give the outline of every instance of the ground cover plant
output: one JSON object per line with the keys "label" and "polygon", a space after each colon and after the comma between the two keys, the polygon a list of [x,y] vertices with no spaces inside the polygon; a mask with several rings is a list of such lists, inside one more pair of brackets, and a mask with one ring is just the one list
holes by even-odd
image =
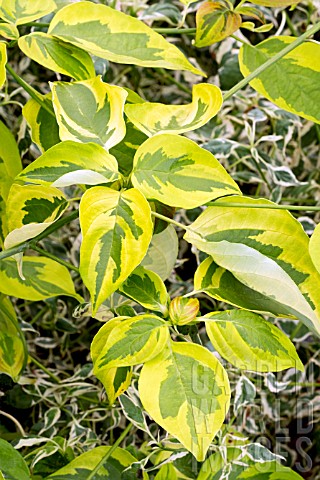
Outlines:
{"label": "ground cover plant", "polygon": [[319,6],[317,2],[281,0],[220,1],[52,1],[0,0],[0,293],[0,479],[188,479],[209,480],[246,478],[261,479],[319,478],[316,424],[320,409],[319,399],[320,265],[319,193],[320,83]]}

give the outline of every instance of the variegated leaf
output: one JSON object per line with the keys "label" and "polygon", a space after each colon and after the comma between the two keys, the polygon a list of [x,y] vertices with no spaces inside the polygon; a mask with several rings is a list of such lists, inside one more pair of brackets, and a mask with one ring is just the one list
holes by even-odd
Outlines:
{"label": "variegated leaf", "polygon": [[38,301],[57,296],[64,295],[73,297],[82,302],[84,301],[80,295],[76,294],[70,274],[66,267],[48,258],[31,256],[24,256],[22,269],[25,280],[22,280],[19,274],[16,260],[12,258],[7,258],[0,261],[0,291],[7,295],[31,301]]}
{"label": "variegated leaf", "polygon": [[5,210],[5,203],[12,183],[14,178],[20,172],[22,168],[19,150],[12,134],[8,128],[0,121],[0,198],[0,244],[2,247],[4,238],[7,234],[7,230]]}
{"label": "variegated leaf", "polygon": [[52,12],[57,8],[56,4],[54,0],[31,0],[0,0],[0,18],[10,23],[17,25],[22,25],[26,23],[31,22],[40,18]]}
{"label": "variegated leaf", "polygon": [[114,62],[124,64],[133,64],[148,67],[158,67],[179,70],[187,70],[200,75],[204,75],[189,62],[177,47],[167,42],[164,38],[142,22],[108,6],[95,4],[90,2],[79,2],[67,6],[58,12],[51,22],[48,33],[80,47],[90,53]]}
{"label": "variegated leaf", "polygon": [[279,329],[272,324],[256,314],[242,310],[231,310],[227,311],[210,313],[200,318],[205,322],[206,330],[211,342],[220,355],[238,368],[258,372],[280,371],[292,367],[302,371],[305,370],[297,354],[294,346],[288,337]]}
{"label": "variegated leaf", "polygon": [[314,265],[319,273],[320,275],[320,224],[318,225],[317,225],[310,239],[309,248],[309,252]]}
{"label": "variegated leaf", "polygon": [[139,391],[142,403],[146,411],[159,425],[176,438],[195,456],[198,461],[203,461],[213,438],[221,427],[229,407],[230,395],[230,389],[227,374],[215,356],[204,347],[191,343],[184,343],[170,342],[167,347],[156,357],[144,365],[141,371],[139,383]]}
{"label": "variegated leaf", "polygon": [[[106,368],[96,373],[97,378],[101,381],[105,389],[110,405],[112,405],[118,396],[122,394],[130,385],[132,376],[132,366],[125,366],[123,367],[113,367],[109,369]],[[90,347],[93,364],[95,364],[112,330],[122,322],[126,317],[117,317],[104,324],[100,329],[93,339]]]}
{"label": "variegated leaf", "polygon": [[53,187],[45,187],[37,185],[28,185],[22,186],[18,184],[13,184],[8,195],[6,207],[7,224],[9,232],[5,239],[4,246],[8,248],[23,242],[40,234],[60,217],[67,207],[68,203],[63,193],[59,190]]}
{"label": "variegated leaf", "polygon": [[273,298],[258,292],[254,288],[251,288],[242,283],[230,272],[216,264],[212,257],[208,257],[200,264],[195,273],[194,280],[194,286],[197,291],[203,291],[208,295],[216,299],[244,309],[278,317],[295,318],[295,316],[289,314],[284,306]]}
{"label": "variegated leaf", "polygon": [[160,312],[165,315],[168,311],[168,304],[169,296],[162,280],[157,274],[150,270],[148,270],[142,266],[138,266],[122,285],[119,289],[120,292],[126,296],[139,303],[147,309]]}
{"label": "variegated leaf", "polygon": [[132,123],[140,130],[149,136],[161,133],[170,133],[177,134],[196,129],[204,125],[213,117],[217,114],[222,105],[222,95],[220,89],[214,85],[201,83],[193,86],[192,97],[192,103],[185,105],[166,105],[159,103],[152,103],[148,102],[126,105],[125,112]]}
{"label": "variegated leaf", "polygon": [[197,48],[208,46],[216,42],[219,42],[231,35],[240,28],[242,21],[241,15],[233,10],[232,4],[223,0],[218,2],[207,1],[201,4],[197,11],[196,18],[196,30],[195,45]]}
{"label": "variegated leaf", "polygon": [[[100,76],[88,80],[73,83],[65,82],[55,82],[51,84],[53,96],[53,103],[59,127],[60,136],[61,140],[72,140],[83,143],[93,142],[102,145],[106,150],[120,142],[125,137],[125,123],[123,117],[123,110],[127,93],[123,88],[107,84],[102,81]],[[81,108],[79,102],[79,98],[81,98]]]}
{"label": "variegated leaf", "polygon": [[4,84],[6,79],[6,70],[5,66],[7,62],[7,58],[6,43],[4,42],[0,42],[0,87],[1,89]]}
{"label": "variegated leaf", "polygon": [[[39,148],[43,152],[60,142],[59,131],[59,127],[55,115],[51,115],[46,109],[35,100],[31,98],[24,106],[22,110],[23,115],[30,127],[32,140]],[[53,110],[51,93],[44,96],[45,100],[50,101]]]}
{"label": "variegated leaf", "polygon": [[[278,106],[283,109],[317,123],[320,123],[320,117],[319,100],[320,90],[318,86],[320,83],[320,44],[313,41],[308,41],[297,47],[251,81],[250,85],[262,95],[270,100]],[[260,66],[295,40],[295,37],[279,36],[267,39],[254,47],[248,44],[242,46],[240,51],[239,58],[240,67],[242,74],[246,77]]]}
{"label": "variegated leaf", "polygon": [[197,207],[213,199],[227,195],[240,193],[239,187],[211,153],[201,148],[194,142],[184,137],[168,134],[161,134],[150,138],[139,147],[134,158],[134,166],[132,174],[132,184],[149,199],[155,199],[167,205],[189,209]]}
{"label": "variegated leaf", "polygon": [[[100,463],[112,447],[108,446],[99,446],[84,453],[77,457],[68,464],[49,476],[47,480],[55,479],[58,480],[87,480],[92,472]],[[90,477],[93,480],[123,480],[122,472],[133,463],[138,460],[129,453],[129,452],[121,448],[116,448],[111,454],[107,461],[102,465],[94,475]]]}
{"label": "variegated leaf", "polygon": [[[301,225],[288,211],[280,210],[247,208],[247,205],[258,204],[264,204],[272,206],[272,202],[263,199],[255,200],[248,198],[234,196],[224,199],[225,207],[213,206],[206,209],[196,220],[187,231],[185,239],[213,257],[214,261],[219,265],[232,273],[237,280],[258,293],[275,301],[281,305],[282,312],[300,319],[314,332],[320,333],[320,275],[316,270],[308,253],[309,245],[309,240]],[[243,208],[236,207],[232,208],[232,203],[243,203]],[[260,310],[258,297],[256,310]]]}
{"label": "variegated leaf", "polygon": [[28,353],[26,343],[18,322],[14,309],[9,299],[1,295],[0,296],[0,371],[9,375],[16,383],[26,365],[28,357]]}
{"label": "variegated leaf", "polygon": [[95,77],[95,71],[93,61],[88,53],[81,49],[43,32],[34,32],[20,38],[18,42],[19,47],[24,54],[44,67],[54,71],[71,77],[77,80],[86,80]]}
{"label": "variegated leaf", "polygon": [[139,147],[148,137],[134,126],[127,118],[125,118],[126,128],[126,134],[122,141],[115,146],[110,149],[110,153],[116,157],[118,162],[119,170],[123,175],[127,176],[131,173],[133,166],[133,162],[134,156],[136,152]]}
{"label": "variegated leaf", "polygon": [[[153,235],[149,248],[144,258],[141,263],[141,265],[159,275],[159,276],[164,282],[170,275],[176,262],[178,255],[179,240],[176,232],[173,226],[169,225],[165,230],[157,234]],[[169,244],[171,248],[167,248]]]}
{"label": "variegated leaf", "polygon": [[103,301],[121,285],[135,268],[139,265],[146,253],[152,236],[152,223],[150,206],[141,193],[135,189],[130,189],[123,192],[119,192],[106,187],[92,187],[83,195],[80,205],[80,221],[83,238],[80,254],[80,270],[82,278],[91,294],[94,315]]}
{"label": "variegated leaf", "polygon": [[94,373],[99,379],[104,370],[108,370],[114,367],[125,367],[132,366],[147,362],[159,354],[165,347],[169,338],[169,326],[164,320],[155,315],[148,314],[145,314],[123,319],[118,322],[111,320],[112,324],[109,328],[98,332],[98,341],[95,342],[100,348],[99,350],[93,345],[92,349],[94,361]]}
{"label": "variegated leaf", "polygon": [[173,464],[164,464],[160,469],[155,478],[155,480],[169,480],[167,479],[174,480],[178,480],[177,474]]}
{"label": "variegated leaf", "polygon": [[5,476],[1,477],[5,479],[16,480],[30,480],[31,478],[29,470],[27,465],[25,461],[19,452],[8,442],[0,438],[0,472]]}
{"label": "variegated leaf", "polygon": [[51,186],[60,188],[75,184],[95,185],[105,183],[110,183],[119,179],[118,167],[116,159],[105,151],[101,146],[93,143],[81,144],[71,141],[64,141],[52,147],[25,168],[18,176],[16,180],[42,185],[45,187]]}
{"label": "variegated leaf", "polygon": [[8,23],[2,23],[1,21],[0,26],[0,36],[2,36],[10,40],[17,40],[19,37],[19,32],[16,26],[12,24]]}

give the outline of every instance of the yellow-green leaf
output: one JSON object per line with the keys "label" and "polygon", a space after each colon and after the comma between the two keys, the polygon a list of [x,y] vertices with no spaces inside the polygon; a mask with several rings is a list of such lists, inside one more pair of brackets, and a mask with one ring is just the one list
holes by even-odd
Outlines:
{"label": "yellow-green leaf", "polygon": [[[251,81],[250,85],[261,94],[283,109],[320,124],[319,94],[320,96],[320,44],[314,41],[307,41],[286,55]],[[246,44],[241,47],[239,58],[240,67],[242,74],[246,77],[261,65],[282,50],[291,43],[295,41],[295,37],[279,36],[268,39],[253,47],[253,46]]]}
{"label": "yellow-green leaf", "polygon": [[[169,225],[167,228],[158,234],[153,235],[149,248],[144,258],[141,263],[142,266],[158,274],[163,281],[169,277],[173,269],[178,256],[178,252],[179,242],[177,234],[173,226]],[[171,248],[167,248],[169,244]]]}
{"label": "yellow-green leaf", "polygon": [[155,478],[155,480],[176,480],[178,479],[175,468],[174,468],[173,464],[164,464],[160,469]]}
{"label": "yellow-green leaf", "polygon": [[251,3],[255,3],[253,4],[269,7],[275,7],[273,8],[292,6],[297,4],[302,0],[247,0]]}
{"label": "yellow-green leaf", "polygon": [[237,477],[237,479],[265,480],[266,478],[269,480],[303,480],[301,476],[290,468],[284,466],[277,462],[269,462],[264,469],[260,463],[252,465]]}
{"label": "yellow-green leaf", "polygon": [[227,374],[215,356],[204,347],[190,343],[183,343],[170,342],[167,347],[156,357],[144,365],[141,371],[139,383],[139,392],[142,403],[146,411],[159,425],[176,438],[195,456],[198,461],[203,461],[213,438],[221,427],[229,407],[230,397],[230,389]]}
{"label": "yellow-green leaf", "polygon": [[242,310],[231,310],[227,311],[210,313],[201,318],[205,322],[206,330],[211,342],[220,355],[238,368],[258,372],[280,371],[292,367],[302,371],[305,370],[297,354],[294,346],[288,337],[279,329],[272,324],[256,314]]}
{"label": "yellow-green leaf", "polygon": [[7,224],[9,233],[6,237],[4,244],[6,249],[23,242],[40,234],[60,217],[67,207],[68,203],[63,193],[59,190],[53,187],[45,187],[37,185],[28,185],[22,186],[18,184],[13,184],[8,195],[6,207]]}
{"label": "yellow-green leaf", "polygon": [[[132,366],[125,366],[123,367],[113,367],[109,369],[105,368],[95,373],[97,377],[101,382],[105,388],[109,403],[111,405],[115,402],[116,398],[124,392],[130,386],[132,375]],[[96,363],[101,351],[105,344],[107,339],[115,326],[118,326],[125,317],[117,317],[105,323],[100,329],[93,339],[90,349],[91,349],[91,357],[94,365]]]}
{"label": "yellow-green leaf", "polygon": [[30,480],[31,478],[29,470],[27,465],[25,461],[19,452],[8,442],[0,438],[0,475],[1,473],[5,476],[1,477],[5,479],[16,480]]}
{"label": "yellow-green leaf", "polygon": [[22,25],[26,23],[31,22],[40,18],[54,11],[57,6],[54,0],[31,0],[0,0],[0,18],[10,23],[17,25]]}
{"label": "yellow-green leaf", "polygon": [[317,225],[310,239],[309,248],[309,252],[314,265],[319,273],[320,273],[320,224],[318,225]]}
{"label": "yellow-green leaf", "polygon": [[12,134],[8,128],[0,121],[0,198],[0,244],[3,245],[3,241],[7,233],[6,217],[5,212],[5,203],[11,186],[16,175],[20,172],[22,168],[19,150]]}
{"label": "yellow-green leaf", "polygon": [[[97,143],[108,149],[120,142],[125,137],[125,123],[123,117],[123,110],[127,93],[123,88],[107,84],[102,81],[100,76],[88,80],[73,83],[65,82],[55,82],[51,84],[53,96],[53,103],[59,127],[60,136],[61,140],[72,140],[84,143],[92,142]],[[81,97],[81,108],[79,103]]]}
{"label": "yellow-green leaf", "polygon": [[18,271],[17,262],[12,258],[7,258],[0,261],[0,291],[4,294],[32,301],[38,301],[57,296],[64,295],[73,297],[83,303],[82,296],[76,294],[70,274],[67,268],[48,258],[31,256],[23,256],[23,274],[26,280],[22,280]]}
{"label": "yellow-green leaf", "polygon": [[179,70],[187,70],[200,75],[204,75],[189,62],[177,47],[167,42],[164,38],[142,22],[108,6],[83,1],[66,6],[56,14],[50,25],[48,33],[80,47],[92,54],[117,63],[126,64],[133,64],[148,67],[158,67]]}
{"label": "yellow-green leaf", "polygon": [[196,30],[195,45],[197,48],[208,46],[216,42],[219,42],[231,35],[240,28],[242,22],[241,15],[235,11],[232,10],[232,4],[224,0],[217,2],[208,1],[201,4],[197,11],[196,18]]}
{"label": "yellow-green leaf", "polygon": [[6,69],[5,67],[7,62],[7,58],[6,43],[4,42],[0,42],[0,87],[1,89],[4,84],[6,79]]}
{"label": "yellow-green leaf", "polygon": [[222,95],[219,88],[210,84],[198,84],[193,86],[192,97],[192,103],[185,105],[166,105],[159,103],[152,103],[148,102],[125,105],[125,112],[132,123],[140,130],[149,136],[161,133],[169,133],[178,134],[197,129],[205,124],[218,113],[222,105]]}
{"label": "yellow-green leaf", "polygon": [[[108,446],[100,446],[86,452],[77,457],[68,464],[49,476],[47,480],[54,479],[60,480],[65,479],[73,480],[87,479],[92,472],[100,463],[112,447]],[[121,473],[133,463],[138,461],[129,452],[121,448],[116,448],[111,454],[107,461],[105,462],[91,478],[94,480],[121,480],[122,476]]]}
{"label": "yellow-green leaf", "polygon": [[80,254],[80,270],[83,281],[91,293],[93,312],[96,313],[97,309],[106,298],[118,288],[141,262],[147,251],[152,235],[151,209],[147,201],[137,189],[130,189],[123,192],[119,192],[106,187],[93,187],[84,194],[80,203],[80,221],[83,238]]}
{"label": "yellow-green leaf", "polygon": [[95,77],[95,71],[93,61],[88,53],[81,49],[43,32],[34,32],[20,38],[18,42],[19,47],[24,54],[44,67],[54,71],[71,77],[77,80],[86,80]]}
{"label": "yellow-green leaf", "polygon": [[161,312],[162,314],[166,314],[168,311],[168,303],[169,297],[165,285],[159,275],[150,270],[148,270],[142,266],[138,266],[122,285],[119,289],[120,292],[126,296],[139,303],[147,309]]}
{"label": "yellow-green leaf", "polygon": [[[103,371],[115,367],[125,367],[132,366],[147,362],[159,354],[165,347],[169,338],[169,326],[165,321],[156,315],[148,314],[144,314],[117,321],[111,320],[112,324],[108,329],[100,330],[97,335],[100,342],[96,341],[92,348],[94,363],[94,373],[99,379]],[[102,336],[105,342],[102,342]]]}
{"label": "yellow-green leaf", "polygon": [[[23,115],[30,127],[32,140],[39,148],[43,152],[60,142],[59,133],[59,127],[54,115],[52,115],[35,100],[31,98],[24,106],[22,110]],[[52,94],[48,94],[43,97],[51,100]]]}
{"label": "yellow-green leaf", "polygon": [[0,36],[2,36],[10,40],[17,40],[19,37],[19,32],[16,26],[9,23],[2,23],[1,21],[0,26]]}
{"label": "yellow-green leaf", "polygon": [[231,272],[221,267],[214,261],[212,257],[207,257],[198,267],[195,273],[194,280],[194,288],[198,291],[203,291],[208,295],[216,299],[244,309],[253,311],[277,317],[294,318],[296,317],[289,314],[281,303],[270,297],[261,293],[239,281]]}
{"label": "yellow-green leaf", "polygon": [[[236,196],[223,199],[228,206],[213,206],[206,209],[196,220],[187,231],[185,239],[213,257],[215,263],[232,273],[237,280],[251,289],[272,300],[273,306],[276,301],[281,309],[281,315],[286,314],[300,319],[314,332],[320,333],[320,276],[313,264],[309,254],[309,240],[300,223],[287,211],[272,209],[253,208],[247,209],[254,203],[272,206],[272,202],[263,199],[257,200]],[[255,310],[259,310],[260,296],[257,296]],[[242,203],[243,207],[232,207],[232,203]],[[265,305],[260,310],[265,310]]]}
{"label": "yellow-green leaf", "polygon": [[27,362],[28,357],[28,353],[25,340],[21,330],[13,307],[9,299],[1,295],[0,296],[0,372],[10,375],[14,382],[18,380]]}
{"label": "yellow-green leaf", "polygon": [[149,199],[155,199],[167,205],[189,209],[197,207],[213,199],[227,195],[240,193],[239,187],[211,153],[201,148],[194,142],[184,137],[168,134],[160,134],[148,139],[139,147],[134,158],[134,166],[132,174],[132,184]]}
{"label": "yellow-green leaf", "polygon": [[45,187],[51,186],[60,188],[75,184],[95,185],[105,183],[110,183],[118,180],[119,176],[117,162],[115,158],[104,150],[103,147],[93,143],[81,144],[71,141],[64,141],[52,147],[26,167],[17,177],[16,180],[42,185]]}

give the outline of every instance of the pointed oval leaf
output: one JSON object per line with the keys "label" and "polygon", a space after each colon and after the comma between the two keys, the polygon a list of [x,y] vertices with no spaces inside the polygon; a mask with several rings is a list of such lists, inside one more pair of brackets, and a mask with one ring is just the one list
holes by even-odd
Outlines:
{"label": "pointed oval leaf", "polygon": [[218,113],[222,105],[222,95],[220,89],[214,85],[206,84],[198,84],[193,86],[192,96],[192,103],[185,105],[166,105],[159,103],[152,103],[148,102],[126,105],[125,112],[132,123],[140,130],[147,135],[150,136],[161,133],[167,133],[178,134],[197,129],[205,124]]}
{"label": "pointed oval leaf", "polygon": [[119,287],[140,263],[145,255],[152,236],[152,229],[151,210],[149,204],[140,192],[133,188],[121,193],[106,187],[93,187],[84,194],[80,203],[80,222],[83,238],[80,254],[80,270],[83,281],[90,291],[94,314],[105,299]]}
{"label": "pointed oval leaf", "polygon": [[294,346],[288,337],[279,329],[272,324],[261,317],[253,313],[240,310],[230,310],[228,311],[210,313],[201,318],[205,321],[206,330],[212,344],[222,357],[238,368],[258,372],[280,371],[292,367],[302,371],[305,370],[297,354]]}
{"label": "pointed oval leaf", "polygon": [[211,153],[201,148],[194,142],[184,137],[168,134],[161,134],[150,138],[139,147],[134,158],[134,166],[132,174],[132,183],[138,189],[149,199],[155,199],[167,205],[189,209],[197,207],[213,199],[232,194],[239,194],[239,187]]}
{"label": "pointed oval leaf", "polygon": [[26,167],[17,177],[16,180],[42,185],[46,187],[50,186],[62,188],[69,185],[78,184],[94,185],[113,182],[119,179],[118,167],[116,159],[105,151],[101,146],[93,143],[81,144],[71,141],[64,141],[52,147]]}
{"label": "pointed oval leaf", "polygon": [[46,0],[45,2],[42,0],[0,0],[0,18],[1,18],[10,23],[17,25],[22,25],[26,23],[31,22],[40,18],[54,11],[57,7],[55,1],[51,0]]}
{"label": "pointed oval leaf", "polygon": [[13,446],[8,442],[0,438],[0,472],[5,476],[2,478],[13,480],[31,480],[31,476],[27,465],[25,461],[19,452],[13,448]]}
{"label": "pointed oval leaf", "polygon": [[[317,123],[320,123],[320,117],[319,100],[320,90],[318,86],[320,85],[320,44],[313,41],[308,41],[299,46],[278,61],[273,65],[257,76],[250,84],[259,93],[270,100],[278,106],[283,109]],[[239,59],[240,67],[242,74],[246,77],[261,65],[283,49],[289,44],[295,41],[295,37],[277,36],[266,40],[253,47],[247,44],[242,46],[240,50]]]}
{"label": "pointed oval leaf", "polygon": [[3,245],[3,240],[7,234],[7,230],[5,210],[5,203],[11,186],[15,177],[22,169],[20,154],[14,137],[8,128],[0,121],[0,139],[1,137],[0,146],[0,244]]}
{"label": "pointed oval leaf", "polygon": [[37,185],[28,185],[22,186],[18,184],[13,184],[8,195],[6,208],[7,224],[9,232],[4,241],[5,248],[9,248],[25,241],[38,235],[56,221],[68,207],[68,203],[63,193],[59,190],[53,187],[45,187]]}
{"label": "pointed oval leaf", "polygon": [[150,310],[158,311],[165,315],[168,310],[168,304],[169,296],[165,286],[159,275],[150,270],[148,270],[142,266],[138,266],[122,285],[119,289],[120,292],[126,296],[139,303],[146,308]]}
{"label": "pointed oval leaf", "polygon": [[21,330],[13,307],[9,299],[2,296],[0,296],[0,371],[7,374],[16,382],[19,378],[27,363],[28,353],[24,336]]}
{"label": "pointed oval leaf", "polygon": [[317,225],[310,239],[309,248],[309,252],[314,265],[319,273],[320,273],[320,224],[318,225]]}
{"label": "pointed oval leaf", "polygon": [[[83,143],[93,142],[102,145],[106,150],[120,142],[125,137],[125,123],[123,117],[123,113],[124,105],[127,93],[123,88],[107,84],[102,81],[100,76],[91,79],[74,83],[64,82],[57,82],[51,83],[53,98],[53,104],[59,126],[59,131],[61,140],[71,140]],[[79,98],[81,98],[81,109],[79,106]]]}
{"label": "pointed oval leaf", "polygon": [[302,477],[291,469],[283,466],[277,462],[268,462],[265,468],[259,463],[252,465],[237,477],[239,479],[264,480],[268,477],[268,480],[302,480]]}
{"label": "pointed oval leaf", "polygon": [[[168,324],[158,316],[149,314],[145,314],[123,320],[117,324],[113,326],[112,331],[107,334],[104,344],[94,362],[94,374],[99,377],[103,370],[121,366],[132,366],[149,361],[161,352],[167,344],[169,337],[169,331]],[[104,330],[100,334],[104,336]]]}
{"label": "pointed oval leaf", "polygon": [[203,461],[212,440],[222,425],[229,407],[230,397],[230,390],[228,378],[224,369],[215,356],[204,347],[190,343],[182,343],[170,342],[167,347],[156,357],[144,365],[141,371],[139,383],[139,391],[142,403],[148,414],[163,428],[176,438],[195,456],[198,461]]}
{"label": "pointed oval leaf", "polygon": [[0,36],[2,36],[10,40],[17,40],[19,37],[19,32],[16,26],[9,23],[0,23]]}
{"label": "pointed oval leaf", "polygon": [[[176,232],[173,226],[169,225],[167,228],[158,234],[153,235],[146,255],[142,261],[141,265],[159,275],[159,276],[164,282],[170,275],[176,262],[178,255],[179,240]],[[167,248],[169,244],[171,248]]]}
{"label": "pointed oval leaf", "polygon": [[[73,460],[68,464],[49,476],[48,479],[67,480],[84,480],[88,479],[90,474],[96,468],[112,447],[106,446],[101,446],[93,449],[82,454]],[[107,460],[98,470],[94,475],[90,477],[93,480],[123,480],[122,472],[133,463],[138,460],[129,453],[129,452],[121,448],[116,448]]]}
{"label": "pointed oval leaf", "polygon": [[6,43],[4,42],[0,42],[0,87],[1,89],[4,84],[6,79],[6,70],[5,66],[7,62],[7,56]]}
{"label": "pointed oval leaf", "polygon": [[[40,149],[42,153],[60,142],[59,131],[59,127],[54,114],[52,115],[35,100],[31,98],[24,106],[22,110],[23,115],[30,127],[32,140]],[[50,101],[52,107],[52,97],[51,93],[43,96],[48,101]]]}
{"label": "pointed oval leaf", "polygon": [[49,27],[48,33],[73,44],[96,56],[121,64],[133,64],[148,67],[158,67],[179,70],[187,70],[200,75],[204,75],[188,61],[178,48],[168,42],[164,38],[142,22],[110,7],[103,5],[97,5],[90,2],[79,2],[65,7],[56,14]]}
{"label": "pointed oval leaf", "polygon": [[41,32],[34,32],[20,38],[18,42],[19,47],[24,54],[44,67],[54,71],[71,77],[77,80],[85,80],[96,76],[93,62],[89,54],[83,50],[77,47],[45,33]]}
{"label": "pointed oval leaf", "polygon": [[[272,202],[263,199],[257,200],[237,196],[224,199],[224,204],[230,205],[225,207],[214,206],[207,208],[189,228],[184,238],[212,256],[216,263],[232,273],[241,283],[283,305],[283,312],[301,319],[311,329],[316,332],[320,332],[320,275],[316,270],[308,253],[309,245],[309,240],[301,225],[288,211],[259,208],[250,208],[250,216],[246,205],[259,204],[272,206]],[[242,203],[243,207],[232,207],[233,203]]]}
{"label": "pointed oval leaf", "polygon": [[200,5],[197,11],[196,18],[196,30],[195,45],[197,48],[208,46],[216,42],[219,42],[231,35],[240,28],[242,21],[241,15],[235,11],[231,11],[229,2],[217,2],[207,1]]}
{"label": "pointed oval leaf", "polygon": [[[97,378],[101,381],[105,389],[110,405],[112,405],[118,396],[122,394],[130,385],[132,376],[132,367],[115,367],[108,369],[104,369],[96,373]],[[114,327],[120,324],[125,317],[117,317],[105,323],[100,329],[93,339],[90,349],[93,364],[95,364],[110,334]]]}
{"label": "pointed oval leaf", "polygon": [[194,282],[194,286],[196,290],[205,292],[208,295],[216,299],[244,309],[277,317],[296,318],[294,315],[290,315],[284,306],[273,298],[269,297],[242,283],[229,271],[221,267],[214,261],[212,257],[208,257],[200,264],[195,273]]}
{"label": "pointed oval leaf", "polygon": [[25,280],[22,280],[19,274],[17,263],[13,258],[7,258],[0,261],[0,291],[7,295],[31,301],[38,301],[57,296],[64,295],[73,297],[82,302],[84,301],[81,296],[76,294],[70,274],[66,267],[48,258],[31,256],[24,256],[22,269]]}

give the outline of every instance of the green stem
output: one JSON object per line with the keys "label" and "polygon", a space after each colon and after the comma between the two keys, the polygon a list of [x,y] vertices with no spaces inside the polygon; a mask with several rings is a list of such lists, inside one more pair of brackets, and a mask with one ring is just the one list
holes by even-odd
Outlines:
{"label": "green stem", "polygon": [[184,230],[188,230],[189,228],[188,226],[184,225],[183,224],[165,216],[156,212],[152,211],[151,213],[153,216],[165,221],[165,222],[170,223]]}
{"label": "green stem", "polygon": [[42,363],[35,358],[30,355],[29,354],[29,358],[32,363],[33,363],[49,376],[55,383],[60,383],[60,379],[46,368]]}
{"label": "green stem", "polygon": [[155,32],[163,34],[192,34],[196,33],[196,28],[156,28],[152,30],[156,31]]}
{"label": "green stem", "polygon": [[214,202],[210,202],[205,205],[211,206],[235,208],[244,208],[269,209],[282,210],[303,211],[320,211],[320,206],[299,206],[289,205],[267,204],[256,204],[236,203],[232,203],[220,201],[216,201]]}
{"label": "green stem", "polygon": [[60,219],[51,225],[43,232],[29,241],[24,242],[19,245],[0,252],[0,260],[10,257],[18,253],[24,252],[28,248],[29,248],[31,244],[36,243],[41,240],[45,238],[58,229],[65,225],[69,223],[78,217],[78,211],[76,210],[69,215]]}
{"label": "green stem", "polygon": [[101,460],[97,465],[91,472],[89,476],[88,475],[87,480],[90,480],[94,478],[94,477],[99,471],[107,461],[112,454],[116,449],[122,442],[130,431],[133,426],[132,423],[129,423],[125,430],[122,433],[117,440],[107,452]]}
{"label": "green stem", "polygon": [[320,30],[320,21],[311,28],[299,37],[293,42],[289,44],[283,49],[271,58],[269,59],[237,84],[223,95],[223,100],[226,101],[264,71],[286,55],[304,42],[308,38]]}
{"label": "green stem", "polygon": [[41,28],[48,28],[50,25],[50,23],[45,23],[39,22],[33,21],[35,22],[29,22],[23,25],[24,27],[28,26],[26,27],[31,27],[35,26]]}
{"label": "green stem", "polygon": [[286,12],[286,21],[287,25],[293,36],[297,37],[299,36],[295,28],[287,11]]}
{"label": "green stem", "polygon": [[79,273],[79,269],[75,266],[70,263],[65,261],[51,253],[39,247],[32,243],[30,243],[30,248],[35,251],[37,252],[41,255],[51,259],[59,263],[67,268],[76,272]]}
{"label": "green stem", "polygon": [[7,71],[8,71],[18,84],[38,103],[49,113],[54,117],[54,113],[43,97],[39,92],[26,82],[13,70],[11,66],[7,63],[6,66]]}

